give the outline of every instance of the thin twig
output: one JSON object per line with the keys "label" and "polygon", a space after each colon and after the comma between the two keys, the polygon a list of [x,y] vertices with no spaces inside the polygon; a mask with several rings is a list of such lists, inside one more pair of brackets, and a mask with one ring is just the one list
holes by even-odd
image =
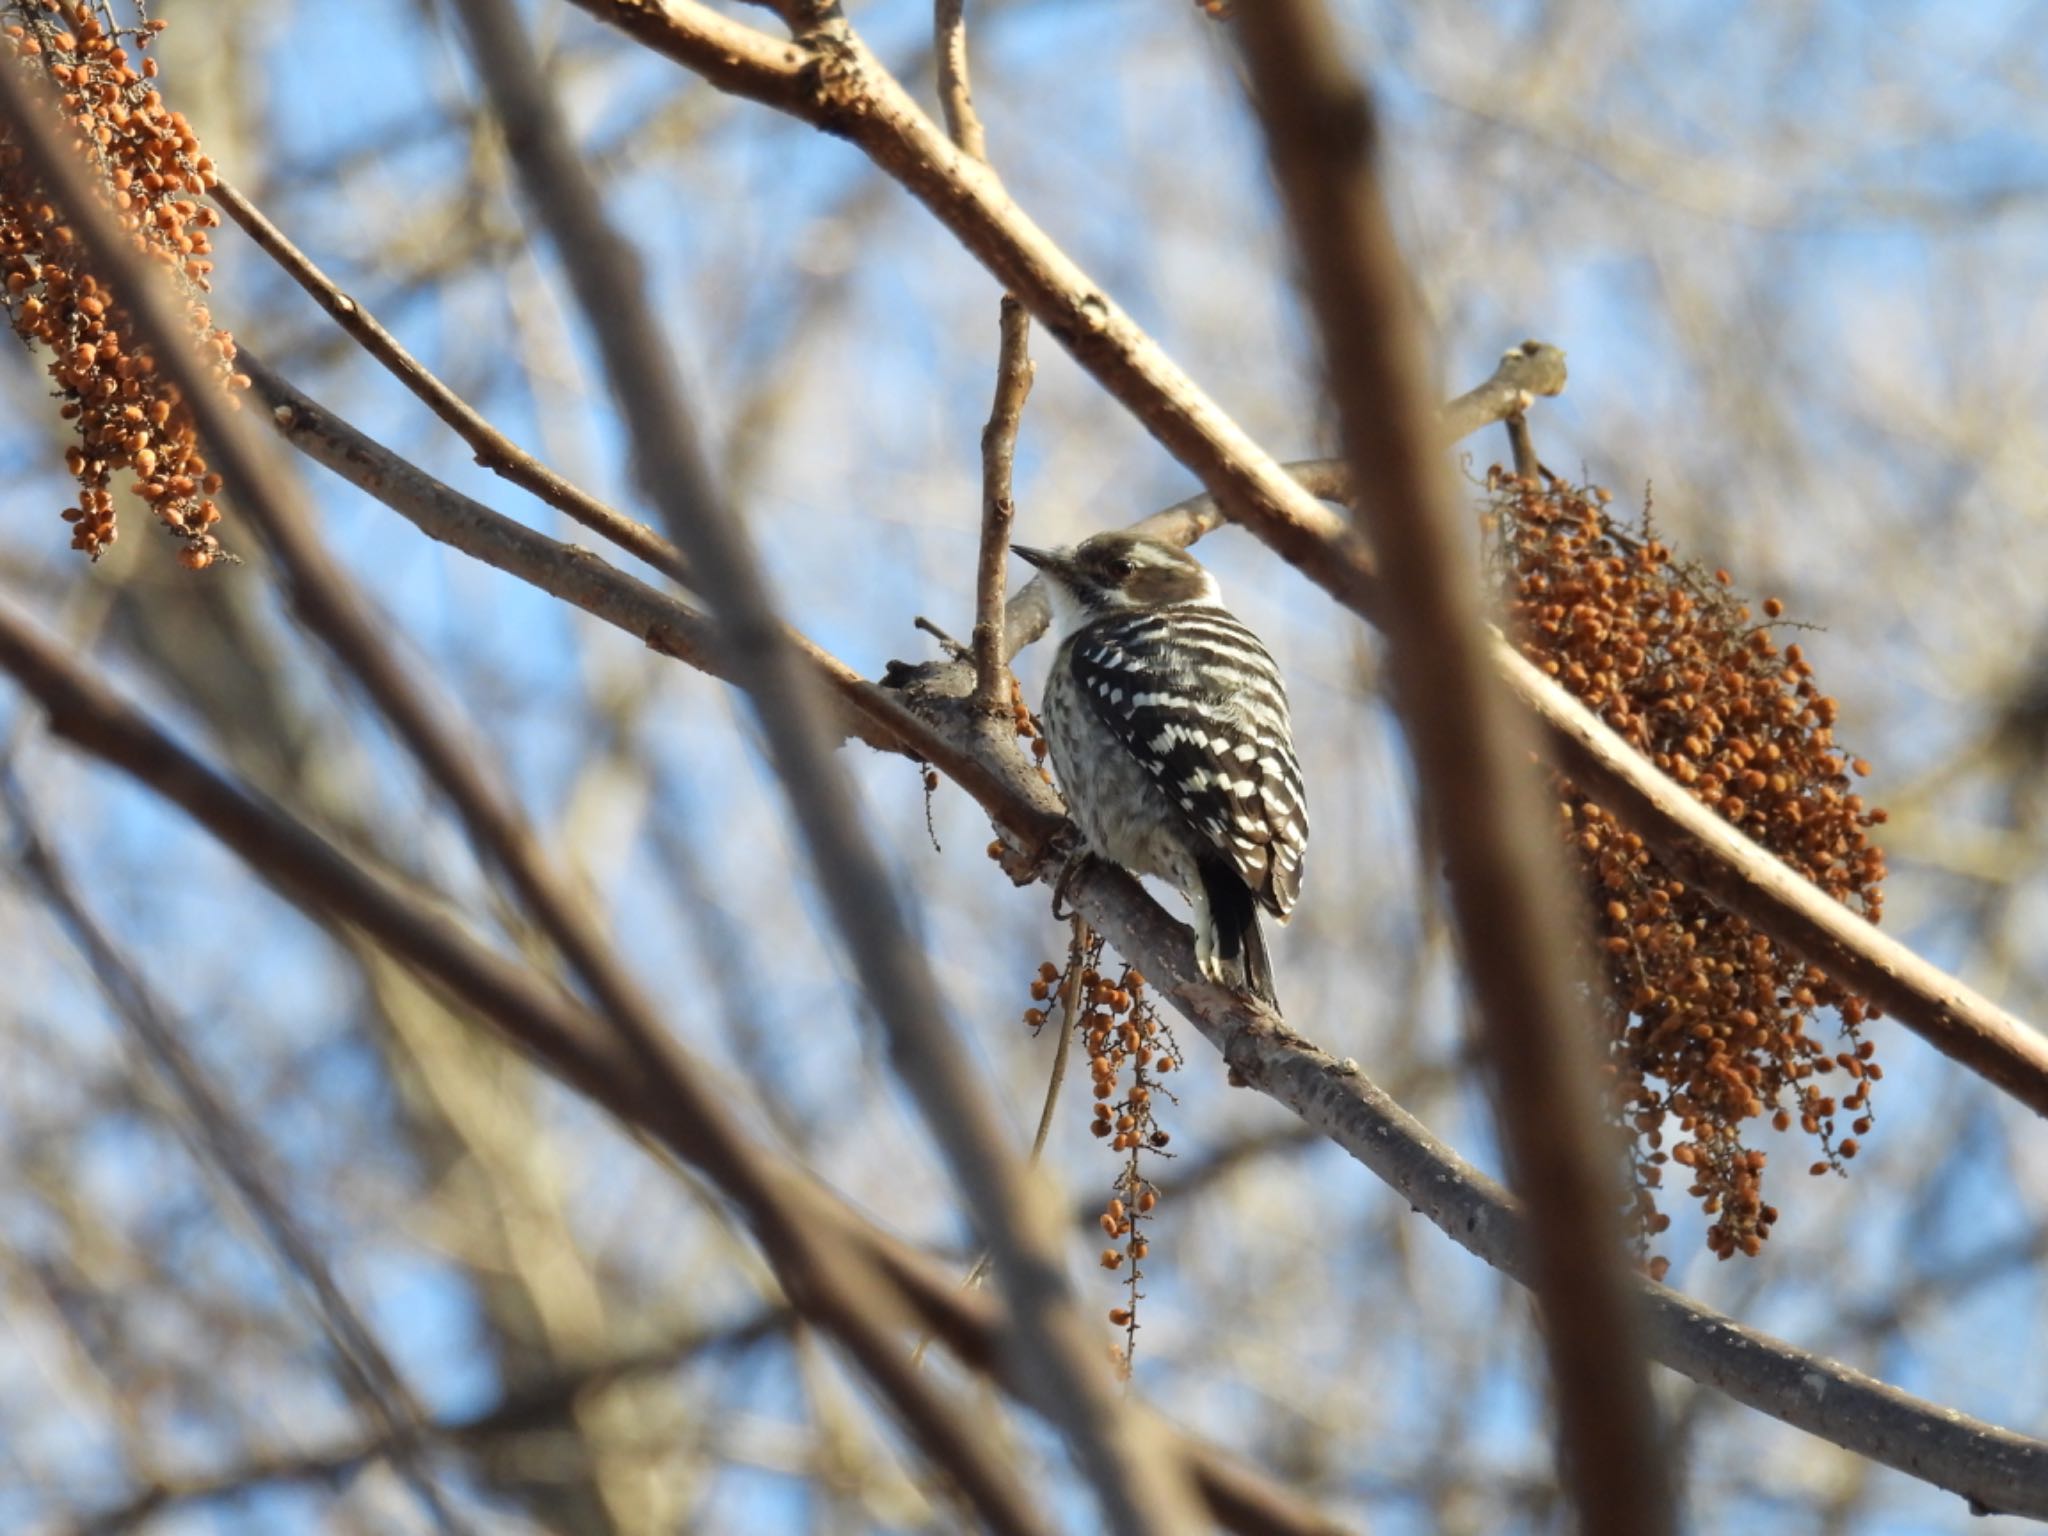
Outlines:
{"label": "thin twig", "polygon": [[[1027,1159],[1029,1166],[1038,1167],[1048,1142],[1058,1101],[1068,1067],[1072,1042],[1078,1021],[1079,979],[1089,941],[1088,930],[1079,915],[1072,918],[1068,974],[1061,993],[1061,1017],[1057,1041],[1039,1118]],[[991,1255],[985,1250],[978,1254],[961,1283],[963,1291],[981,1286],[989,1270]],[[936,1334],[926,1332],[913,1353],[913,1361],[921,1362]]]}
{"label": "thin twig", "polygon": [[1532,435],[1526,415],[1518,412],[1505,417],[1504,424],[1510,445],[1511,458],[1515,475],[1533,481],[1541,475],[1542,467],[1534,447]]}
{"label": "thin twig", "polygon": [[1010,705],[1007,657],[1004,652],[1006,575],[1010,534],[1015,512],[1012,478],[1017,433],[1036,370],[1028,351],[1030,316],[1007,294],[1000,302],[1000,341],[994,401],[981,440],[983,474],[973,650],[976,669],[975,704],[987,715],[1008,717]]}
{"label": "thin twig", "polygon": [[517,10],[507,0],[457,0],[456,8],[533,214],[548,232],[594,340],[629,437],[639,484],[700,578],[699,587],[721,627],[738,681],[749,695],[814,871],[871,1007],[885,1029],[892,1064],[916,1100],[992,1253],[1029,1365],[1042,1373],[1070,1451],[1094,1487],[1111,1528],[1137,1536],[1189,1530],[1198,1518],[1180,1465],[1150,1452],[1148,1426],[1124,1412],[1060,1263],[1060,1235],[1051,1206],[1001,1135],[998,1118],[945,1015],[928,960],[911,939],[891,876],[854,809],[850,785],[821,728],[815,680],[787,639],[747,532],[712,485],[634,253],[613,228],[546,86]]}
{"label": "thin twig", "polygon": [[708,1354],[739,1354],[788,1329],[795,1314],[785,1306],[769,1306],[738,1323],[706,1329],[511,1390],[488,1408],[463,1416],[423,1422],[412,1430],[379,1434],[237,1464],[223,1470],[180,1479],[157,1479],[118,1504],[79,1522],[74,1536],[114,1536],[191,1505],[243,1499],[260,1487],[293,1483],[333,1483],[384,1457],[400,1460],[440,1444],[482,1448],[501,1438],[528,1434],[582,1401],[639,1376],[671,1372]]}
{"label": "thin twig", "polygon": [[1090,932],[1082,917],[1076,915],[1071,918],[1069,965],[1060,996],[1060,1033],[1037,1128],[1028,1159],[1034,1166],[1040,1161],[1049,1136],[1070,1056],[1071,1046],[1080,1022],[1081,976],[1092,941]]}
{"label": "thin twig", "polygon": [[[1218,497],[1205,491],[1148,516],[1131,525],[1130,531],[1184,548],[1229,522]],[[1043,576],[1034,576],[1011,596],[1005,618],[1004,648],[1006,661],[1042,636],[1050,625],[1051,609]],[[1348,463],[1339,459],[1314,459],[1284,465],[1280,467],[1309,494],[1321,500],[1349,503],[1353,481]]]}
{"label": "thin twig", "polygon": [[231,185],[221,181],[210,194],[256,244],[349,335],[472,448],[476,462],[636,556],[680,585],[688,585],[688,571],[673,544],[647,525],[620,512],[586,492],[519,447],[415,358],[357,300],[345,293],[259,210]]}
{"label": "thin twig", "polygon": [[1419,792],[1442,859],[1491,1071],[1494,1101],[1513,1184],[1529,1206],[1529,1271],[1556,1396],[1560,1471],[1588,1536],[1653,1536],[1675,1530],[1674,1497],[1616,1213],[1623,1207],[1618,1140],[1598,1095],[1598,1063],[1561,852],[1539,817],[1539,783],[1527,768],[1534,734],[1490,668],[1480,604],[1422,380],[1420,335],[1379,182],[1374,104],[1346,66],[1341,40],[1321,0],[1258,0],[1237,23],[1253,95],[1320,334],[1324,366],[1382,576],[1380,617]]}
{"label": "thin twig", "polygon": [[972,101],[963,0],[934,0],[935,61],[940,101],[948,133],[963,152],[983,162],[987,160],[985,134]]}
{"label": "thin twig", "polygon": [[[1009,540],[1015,512],[1012,485],[1016,439],[1036,369],[1029,355],[1029,315],[1008,292],[1000,299],[998,360],[991,414],[981,436],[982,503],[972,638],[976,675],[974,698],[978,710],[992,719],[1008,714],[1009,697],[1004,614]],[[949,135],[956,146],[973,159],[987,164],[986,136],[972,103],[963,0],[934,0],[934,48],[939,95]]]}

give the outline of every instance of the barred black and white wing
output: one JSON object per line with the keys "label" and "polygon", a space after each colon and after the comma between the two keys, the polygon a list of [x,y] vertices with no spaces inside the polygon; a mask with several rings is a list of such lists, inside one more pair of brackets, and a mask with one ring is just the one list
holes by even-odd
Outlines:
{"label": "barred black and white wing", "polygon": [[1231,864],[1260,904],[1284,922],[1299,895],[1308,827],[1304,790],[1292,743],[1287,699],[1274,661],[1255,636],[1224,609],[1210,604],[1188,604],[1108,615],[1081,628],[1072,638],[1070,655],[1077,691],[1185,818],[1190,829]]}

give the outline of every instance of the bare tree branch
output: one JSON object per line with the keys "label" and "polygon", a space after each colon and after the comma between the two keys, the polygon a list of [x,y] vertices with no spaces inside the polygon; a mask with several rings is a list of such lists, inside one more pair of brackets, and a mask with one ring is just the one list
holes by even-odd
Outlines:
{"label": "bare tree branch", "polygon": [[306,1451],[242,1463],[214,1473],[180,1479],[163,1479],[143,1488],[121,1504],[78,1522],[75,1536],[115,1536],[181,1507],[243,1498],[261,1486],[287,1483],[332,1482],[386,1457],[401,1462],[439,1444],[472,1448],[556,1423],[561,1412],[578,1401],[636,1377],[677,1370],[706,1355],[741,1352],[788,1329],[795,1315],[786,1307],[768,1307],[738,1323],[706,1329],[519,1388],[483,1410],[459,1418],[428,1421]]}
{"label": "bare tree branch", "polygon": [[1547,728],[1546,750],[1553,763],[1605,809],[1643,836],[1667,867],[1905,1024],[1941,1052],[1974,1071],[2038,1114],[2048,1114],[2048,1038],[1828,896],[1661,773],[1600,720],[1504,641],[1495,641],[1492,660],[1517,696],[1538,713]]}
{"label": "bare tree branch", "polygon": [[975,704],[988,715],[1007,714],[1009,706],[1008,654],[1004,650],[1006,568],[1015,506],[1012,494],[1012,473],[1017,435],[1035,371],[1028,352],[1029,317],[1012,297],[1005,295],[1000,306],[1000,344],[994,402],[982,436],[983,490],[976,587],[976,610],[972,644],[976,673]]}
{"label": "bare tree branch", "polygon": [[1454,442],[1497,422],[1507,421],[1525,413],[1537,397],[1561,395],[1566,385],[1565,357],[1560,348],[1530,339],[1505,352],[1494,374],[1485,382],[1443,406],[1438,415],[1438,427],[1444,440]]}
{"label": "bare tree branch", "polygon": [[[1528,1222],[1512,1196],[1464,1160],[1367,1078],[1354,1061],[1337,1059],[1255,1007],[1200,978],[1189,933],[1120,872],[1090,867],[1071,883],[1068,894],[1076,909],[1155,985],[1251,1086],[1273,1097],[1338,1144],[1462,1247],[1526,1285],[1532,1276]],[[1646,1302],[1648,1348],[1657,1361],[1760,1412],[1861,1455],[1958,1494],[1978,1510],[2048,1518],[2048,1444],[1913,1396],[1858,1371],[1742,1324],[1674,1291],[1638,1276],[1633,1285]]]}
{"label": "bare tree branch", "polygon": [[1343,602],[1362,609],[1370,603],[1372,580],[1369,553],[1357,532],[1304,491],[1012,200],[990,168],[956,148],[841,18],[831,22],[785,57],[766,58],[759,34],[742,50],[728,36],[733,26],[693,3],[655,8],[635,0],[573,0],[574,4],[689,66],[722,88],[755,98],[854,143],[912,192],[1072,355],[1222,502],[1230,514]]}
{"label": "bare tree branch", "polygon": [[985,134],[973,104],[963,0],[934,0],[935,53],[941,106],[949,135],[962,151],[977,160],[987,161]]}

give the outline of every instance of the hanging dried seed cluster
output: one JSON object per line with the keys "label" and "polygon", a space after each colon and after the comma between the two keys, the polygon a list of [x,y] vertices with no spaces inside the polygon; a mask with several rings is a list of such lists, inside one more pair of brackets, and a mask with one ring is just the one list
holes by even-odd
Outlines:
{"label": "hanging dried seed cluster", "polygon": [[[17,335],[48,352],[62,418],[75,423],[78,443],[67,451],[67,465],[80,484],[79,505],[65,510],[74,546],[96,559],[117,537],[111,482],[118,472],[132,474],[131,488],[181,542],[179,557],[189,568],[203,568],[222,554],[213,532],[220,481],[203,459],[178,387],[158,375],[156,360],[134,331],[129,316],[84,265],[80,245],[12,144],[0,139],[0,295]],[[214,185],[214,172],[182,114],[169,110],[152,84],[157,64],[141,52],[165,23],[145,19],[135,28],[119,28],[108,7],[77,0],[3,0],[0,32],[12,67],[40,69],[56,89],[74,145],[101,175],[106,203],[141,249],[170,269],[187,296],[188,321],[210,351],[219,378],[242,389],[250,381],[233,371],[234,344],[201,303],[212,269],[209,234],[220,216],[197,200]]]}
{"label": "hanging dried seed cluster", "polygon": [[[1868,830],[1885,819],[1850,788],[1869,765],[1842,755],[1832,739],[1838,705],[1818,690],[1798,644],[1780,644],[1762,622],[1783,615],[1775,598],[1763,603],[1760,619],[1731,590],[1728,575],[1679,564],[1649,530],[1622,529],[1606,516],[1607,493],[1502,477],[1489,515],[1505,582],[1511,632],[1523,651],[1674,780],[1838,900],[1877,922],[1885,863]],[[1591,899],[1609,992],[1621,1107],[1636,1134],[1636,1228],[1646,1237],[1669,1226],[1654,1200],[1668,1164],[1679,1164],[1712,1221],[1706,1243],[1720,1257],[1758,1252],[1778,1214],[1760,1195],[1764,1153],[1743,1144],[1744,1123],[1768,1116],[1781,1132],[1796,1120],[1821,1146],[1813,1173],[1840,1170],[1870,1126],[1869,1084],[1882,1074],[1858,1028],[1877,1011],[1674,877],[1634,834],[1560,778],[1556,814]],[[1815,1037],[1820,1010],[1835,1010],[1848,1047],[1836,1051]]]}
{"label": "hanging dried seed cluster", "polygon": [[1054,1019],[1053,1011],[1074,985],[1076,1041],[1087,1051],[1092,1088],[1091,1134],[1108,1142],[1123,1162],[1098,1221],[1110,1243],[1100,1253],[1100,1266],[1120,1275],[1127,1292],[1125,1303],[1108,1311],[1110,1323],[1125,1330],[1123,1361],[1126,1369],[1135,1349],[1143,1265],[1151,1247],[1143,1228],[1159,1203],[1159,1191],[1143,1170],[1146,1155],[1169,1156],[1170,1134],[1157,1123],[1155,1111],[1159,1096],[1172,1097],[1158,1079],[1184,1067],[1177,1044],[1159,1016],[1141,973],[1127,966],[1113,982],[1101,973],[1103,941],[1093,936],[1084,948],[1071,946],[1065,968],[1044,961],[1030,987],[1033,1006],[1024,1012],[1024,1022],[1036,1032]]}

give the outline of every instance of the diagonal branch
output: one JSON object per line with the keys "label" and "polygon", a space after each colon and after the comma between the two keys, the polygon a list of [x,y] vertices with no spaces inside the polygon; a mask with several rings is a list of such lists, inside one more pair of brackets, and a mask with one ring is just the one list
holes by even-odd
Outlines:
{"label": "diagonal branch", "polygon": [[1952,974],[1946,973],[1803,878],[1657,769],[1623,739],[1506,642],[1493,640],[1492,663],[1518,698],[1538,713],[1547,729],[1546,755],[1596,802],[1644,838],[1677,877],[1697,887],[1908,1026],[1930,1044],[2039,1114],[2048,1115],[2048,1038]]}
{"label": "diagonal branch", "polygon": [[[1459,1245],[1525,1285],[1532,1277],[1528,1221],[1513,1197],[1445,1144],[1371,1081],[1353,1061],[1339,1059],[1199,976],[1188,932],[1119,872],[1090,868],[1071,883],[1068,897],[1077,910],[1156,986],[1251,1086],[1280,1102],[1347,1152]],[[1938,1405],[1743,1324],[1662,1285],[1637,1276],[1633,1284],[1645,1307],[1648,1350],[1663,1365],[1795,1428],[1961,1496],[1976,1510],[2048,1518],[2048,1444]]]}

